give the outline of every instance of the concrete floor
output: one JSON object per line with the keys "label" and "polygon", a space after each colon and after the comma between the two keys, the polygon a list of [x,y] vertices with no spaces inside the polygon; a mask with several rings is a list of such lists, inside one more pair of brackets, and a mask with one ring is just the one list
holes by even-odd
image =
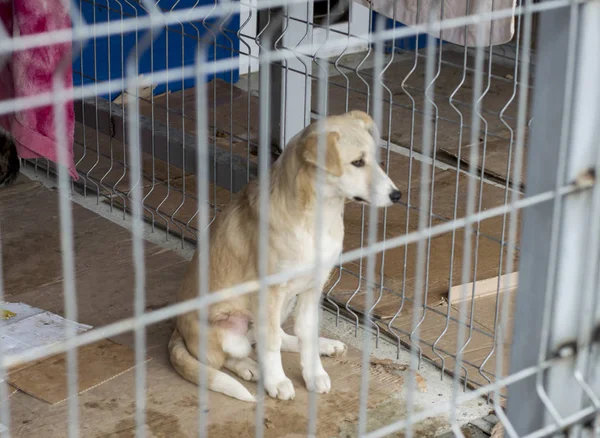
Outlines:
{"label": "concrete floor", "polygon": [[[419,436],[435,437],[447,433],[450,427],[448,421],[449,403],[453,393],[453,380],[431,364],[423,361],[418,371],[423,383],[418,385],[420,390],[414,392],[414,412],[432,412],[426,419],[414,426]],[[324,311],[322,321],[322,328],[333,334],[338,339],[360,350],[365,346],[364,336],[368,335],[371,358],[388,359],[393,363],[400,365],[392,372],[402,374],[408,382],[409,372],[403,365],[410,364],[411,355],[408,351],[400,350],[400,356],[396,357],[397,352],[396,345],[382,338],[376,347],[374,335],[360,328],[355,332],[355,324],[341,319],[337,322],[334,314]],[[403,385],[402,390],[391,399],[368,411],[368,428],[378,428],[388,425],[392,419],[401,418],[408,410],[408,385]],[[457,417],[462,427],[472,423],[493,424],[480,420],[490,414],[493,407],[480,398],[474,398],[458,405],[457,410]],[[95,196],[85,197],[75,192],[72,198],[74,202],[127,229],[131,230],[131,221],[123,218],[122,212],[116,209],[111,212],[107,204],[97,203]],[[181,240],[174,238],[166,239],[163,231],[157,230],[153,233],[150,225],[145,225],[144,238],[151,242],[173,251],[190,260],[195,246],[186,243],[182,245]],[[52,179],[47,179],[45,173],[36,173],[28,167],[22,170],[27,177],[41,182],[48,187],[54,187],[57,183]],[[342,430],[341,436],[352,436],[354,429],[346,431]],[[463,398],[469,395],[459,390],[458,396]]]}

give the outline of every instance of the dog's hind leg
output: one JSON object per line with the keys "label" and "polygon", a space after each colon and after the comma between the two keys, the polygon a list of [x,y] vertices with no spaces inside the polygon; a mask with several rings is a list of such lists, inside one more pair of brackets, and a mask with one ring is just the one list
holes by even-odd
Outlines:
{"label": "dog's hind leg", "polygon": [[235,358],[245,358],[252,352],[252,346],[247,336],[249,324],[249,318],[245,316],[236,314],[225,314],[213,322],[214,327],[219,330],[219,334],[222,350],[228,355]]}
{"label": "dog's hind leg", "polygon": [[225,368],[231,371],[243,379],[247,381],[258,381],[259,374],[259,370],[258,365],[255,361],[247,357],[240,359],[231,357],[227,359],[224,364]]}
{"label": "dog's hind leg", "polygon": [[[219,392],[244,401],[251,402],[255,402],[255,398],[250,393],[242,384],[227,374],[222,372],[210,365],[199,362],[197,358],[197,352],[195,348],[193,356],[189,350],[176,328],[169,343],[170,361],[177,372],[185,379],[197,385],[201,382],[199,380],[201,368],[203,369],[207,378],[208,388],[213,391]],[[207,357],[211,356],[209,351]]]}
{"label": "dog's hind leg", "polygon": [[252,350],[252,346],[250,342],[246,336],[242,334],[234,332],[228,331],[222,335],[222,345],[223,351],[232,357],[237,358],[245,358],[251,354]]}
{"label": "dog's hind leg", "polygon": [[[319,353],[321,356],[336,357],[344,355],[347,350],[347,346],[343,343],[337,340],[319,337],[318,342]],[[300,351],[300,344],[297,336],[290,335],[281,330],[282,342],[281,351],[299,353]]]}

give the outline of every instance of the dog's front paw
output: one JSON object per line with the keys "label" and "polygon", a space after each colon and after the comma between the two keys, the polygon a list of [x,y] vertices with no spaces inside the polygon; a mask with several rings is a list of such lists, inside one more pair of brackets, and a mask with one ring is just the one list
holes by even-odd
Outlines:
{"label": "dog's front paw", "polygon": [[283,400],[293,400],[295,396],[295,390],[293,385],[290,379],[284,376],[283,379],[272,381],[265,381],[265,389],[269,395],[269,396]]}
{"label": "dog's front paw", "polygon": [[309,372],[305,371],[303,373],[304,380],[308,391],[323,394],[325,394],[329,392],[331,388],[331,381],[329,375],[323,370],[322,370],[313,375]]}
{"label": "dog's front paw", "polygon": [[347,350],[346,344],[336,340],[329,339],[323,338],[319,338],[319,349],[320,355],[324,356],[335,357],[341,356],[345,354]]}

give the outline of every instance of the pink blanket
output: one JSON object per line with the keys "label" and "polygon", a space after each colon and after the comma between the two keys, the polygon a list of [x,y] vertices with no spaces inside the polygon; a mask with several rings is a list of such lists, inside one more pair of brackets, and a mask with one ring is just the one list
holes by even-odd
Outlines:
{"label": "pink blanket", "polygon": [[[65,87],[72,88],[71,43],[34,48],[10,54],[7,62],[0,66],[0,100],[32,96],[46,92],[51,92],[53,88],[53,75],[64,57],[68,57],[68,66],[65,70],[64,77]],[[22,158],[46,158],[56,163],[58,158],[54,121],[54,111],[52,106],[46,106],[29,109],[12,114],[0,116],[0,124],[14,136],[18,154]],[[9,35],[15,37],[29,35],[67,28],[71,26],[69,14],[60,0],[0,0],[0,19]],[[69,170],[71,176],[77,181],[78,175],[75,169],[73,158],[74,109],[73,102],[68,101],[65,106],[67,160],[63,163]]]}

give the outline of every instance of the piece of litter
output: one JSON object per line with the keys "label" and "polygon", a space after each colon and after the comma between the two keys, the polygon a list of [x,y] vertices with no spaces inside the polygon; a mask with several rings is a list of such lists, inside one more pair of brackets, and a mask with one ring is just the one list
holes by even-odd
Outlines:
{"label": "piece of litter", "polygon": [[405,371],[410,367],[405,364],[394,363],[391,359],[379,359],[374,357],[370,359],[370,364],[378,369],[380,367],[389,372],[394,371]]}
{"label": "piece of litter", "polygon": [[8,310],[4,309],[2,309],[2,314],[1,319],[6,320],[7,320],[15,316],[16,316],[16,314]]}
{"label": "piece of litter", "polygon": [[273,422],[269,419],[271,418],[265,417],[264,420],[264,425],[266,429],[270,429],[270,428],[274,427]]}
{"label": "piece of litter", "polygon": [[422,393],[426,393],[427,391],[427,387],[426,380],[418,373],[416,373],[415,376],[417,387],[418,391]]}
{"label": "piece of litter", "polygon": [[382,316],[376,318],[383,321],[384,321],[393,319],[395,315],[386,315],[388,316]]}
{"label": "piece of litter", "polygon": [[18,321],[10,323],[0,328],[0,336],[5,354],[18,354],[33,348],[50,345],[66,340],[66,334],[65,330],[66,326],[73,326],[76,334],[80,334],[90,329],[91,326],[70,321],[49,312],[42,312]]}
{"label": "piece of litter", "polygon": [[[373,357],[370,360],[370,365],[378,369],[382,369],[388,372],[401,371],[405,371],[409,369],[409,365],[396,363],[390,359],[380,359]],[[419,373],[415,373],[415,378],[417,390],[422,393],[427,393],[427,384],[425,379]]]}
{"label": "piece of litter", "polygon": [[37,314],[45,312],[41,309],[35,308],[23,303],[15,303],[3,301],[0,301],[0,309],[10,312],[15,315],[7,319],[0,318],[0,326],[5,326],[13,324]]}

